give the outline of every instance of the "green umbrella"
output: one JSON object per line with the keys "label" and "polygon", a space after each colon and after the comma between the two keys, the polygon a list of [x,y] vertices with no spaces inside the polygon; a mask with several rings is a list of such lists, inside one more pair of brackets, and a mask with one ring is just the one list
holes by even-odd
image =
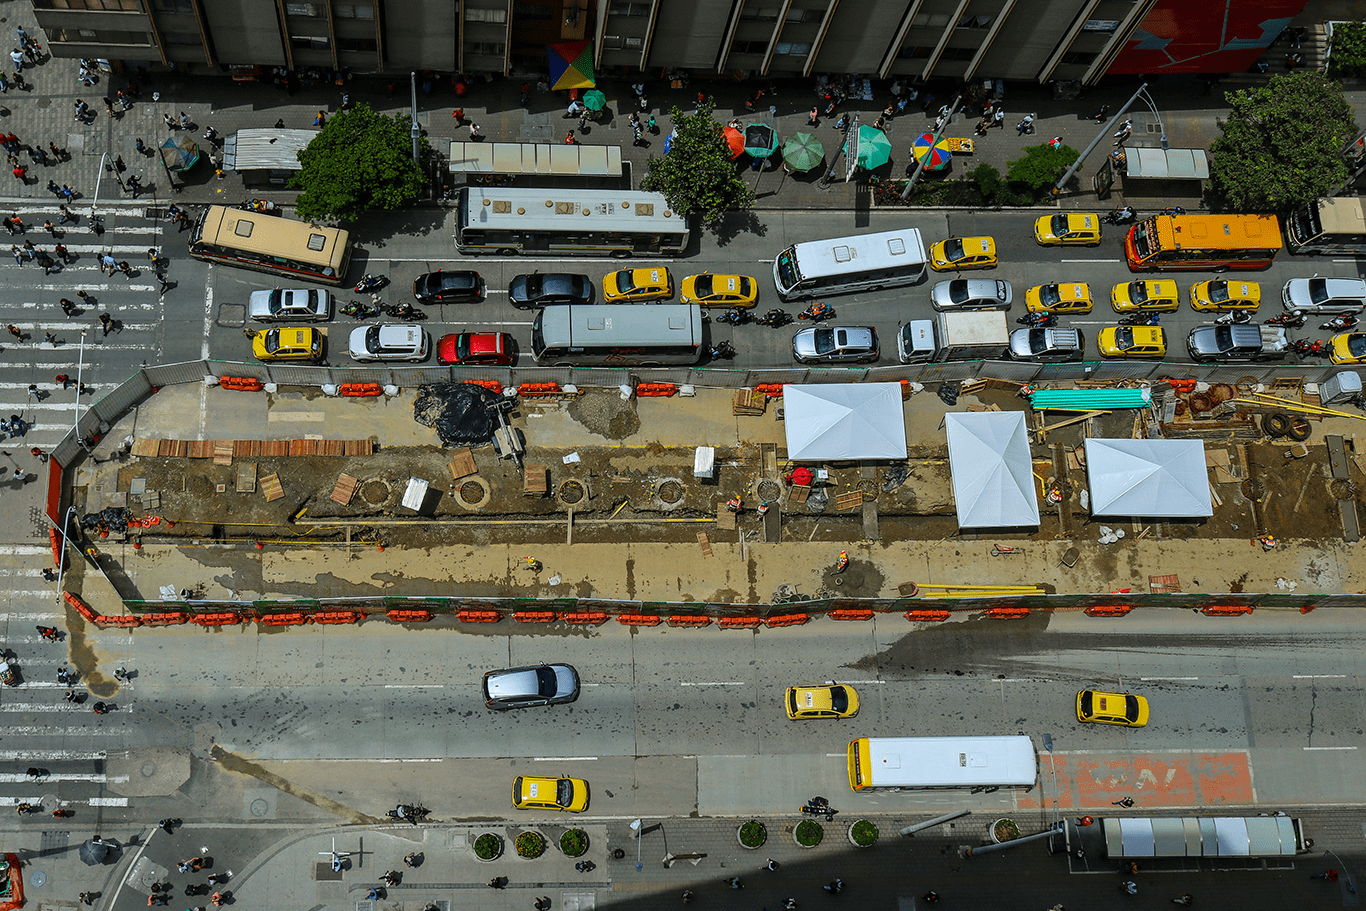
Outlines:
{"label": "green umbrella", "polygon": [[858,129],[857,164],[867,169],[872,170],[885,164],[890,161],[892,150],[891,143],[884,132],[873,127],[861,124]]}
{"label": "green umbrella", "polygon": [[584,93],[583,98],[583,104],[588,110],[595,111],[601,110],[605,107],[606,101],[606,97],[604,93],[596,89],[592,89]]}
{"label": "green umbrella", "polygon": [[800,172],[808,171],[820,166],[824,159],[824,152],[822,144],[813,135],[806,133],[796,133],[783,143],[782,156],[785,162],[794,170]]}
{"label": "green umbrella", "polygon": [[769,158],[779,147],[779,141],[775,130],[770,125],[759,123],[746,125],[744,132],[744,151],[754,158]]}
{"label": "green umbrella", "polygon": [[166,168],[171,171],[178,172],[187,170],[199,160],[200,154],[197,144],[187,136],[178,140],[174,138],[168,138],[159,149],[161,157]]}

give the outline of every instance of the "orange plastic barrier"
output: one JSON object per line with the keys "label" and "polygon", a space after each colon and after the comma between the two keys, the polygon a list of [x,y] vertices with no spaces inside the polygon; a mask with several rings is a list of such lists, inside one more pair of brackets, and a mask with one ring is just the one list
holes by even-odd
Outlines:
{"label": "orange plastic barrier", "polygon": [[98,617],[95,611],[91,608],[80,598],[70,592],[63,592],[63,596],[67,603],[77,610],[87,621],[96,622]]}
{"label": "orange plastic barrier", "polygon": [[256,378],[223,376],[219,378],[219,384],[221,388],[242,391],[261,391],[264,387],[262,381]]}
{"label": "orange plastic barrier", "polygon": [[518,395],[524,398],[546,396],[559,394],[562,390],[558,383],[551,382],[547,383],[527,383],[521,384],[518,388]]}
{"label": "orange plastic barrier", "polygon": [[49,528],[50,539],[54,560],[54,565],[59,567],[63,566],[64,550],[62,546],[62,542],[56,529]]}
{"label": "orange plastic barrier", "polygon": [[163,626],[184,624],[190,621],[192,615],[188,612],[178,611],[174,612],[153,613],[145,615],[141,618],[143,625],[152,626]]}
{"label": "orange plastic barrier", "polygon": [[584,625],[594,625],[603,623],[610,617],[605,611],[592,611],[590,612],[568,612],[559,614],[559,620],[569,623]]}
{"label": "orange plastic barrier", "polygon": [[832,619],[837,620],[871,620],[874,615],[874,611],[870,609],[840,609],[829,612],[828,616]]}
{"label": "orange plastic barrier", "polygon": [[699,628],[711,625],[712,621],[710,617],[703,616],[683,615],[672,615],[667,618],[668,625],[672,627],[682,627]]}
{"label": "orange plastic barrier", "polygon": [[430,611],[424,610],[402,609],[395,609],[387,612],[386,617],[390,620],[396,622],[427,622],[433,619],[434,615]]}
{"label": "orange plastic barrier", "polygon": [[1094,617],[1121,617],[1126,615],[1133,610],[1132,606],[1124,605],[1101,605],[1086,608],[1084,612],[1086,615]]}
{"label": "orange plastic barrier", "polygon": [[193,617],[192,622],[202,626],[221,626],[238,624],[242,622],[240,615],[235,612],[219,612],[221,613],[200,614]]}
{"label": "orange plastic barrier", "polygon": [[558,616],[555,611],[518,611],[513,613],[513,617],[514,621],[522,623],[545,623],[554,622]]}
{"label": "orange plastic barrier", "polygon": [[658,625],[661,621],[660,617],[651,615],[635,614],[622,614],[617,617],[618,622],[624,625],[652,627]]}
{"label": "orange plastic barrier", "polygon": [[293,612],[284,612],[267,614],[260,617],[257,621],[261,626],[275,626],[304,625],[309,621],[306,613],[299,611]]}
{"label": "orange plastic barrier", "polygon": [[457,617],[461,622],[482,623],[492,623],[499,622],[502,618],[501,612],[495,611],[480,611],[467,610],[457,612]]}
{"label": "orange plastic barrier", "polygon": [[501,394],[504,388],[500,382],[492,380],[466,380],[462,382],[467,384],[479,386],[487,389],[495,394]]}
{"label": "orange plastic barrier", "polygon": [[1028,608],[1016,607],[1000,607],[996,608],[990,608],[985,612],[988,617],[996,619],[1017,619],[1027,617],[1030,612]]}
{"label": "orange plastic barrier", "polygon": [[939,622],[948,620],[951,616],[950,610],[934,609],[917,609],[915,610],[907,611],[904,615],[907,620],[917,622]]}
{"label": "orange plastic barrier", "polygon": [[100,625],[129,628],[135,628],[139,627],[143,624],[138,617],[122,615],[117,616],[109,615],[101,615],[96,618],[95,622]]}
{"label": "orange plastic barrier", "polygon": [[1166,379],[1165,381],[1178,393],[1184,394],[1189,393],[1194,391],[1198,382],[1194,380],[1182,380]]}
{"label": "orange plastic barrier", "polygon": [[806,613],[793,613],[791,614],[777,615],[766,618],[764,622],[767,627],[772,628],[800,625],[804,624],[809,621],[810,615]]}
{"label": "orange plastic barrier", "polygon": [[357,623],[366,618],[365,611],[331,611],[319,612],[312,615],[313,622],[321,624],[344,624]]}
{"label": "orange plastic barrier", "polygon": [[1306,614],[1315,609],[1317,605],[1313,604],[1303,606],[1298,610],[1302,614]]}
{"label": "orange plastic barrier", "polygon": [[637,397],[666,397],[676,395],[678,391],[677,385],[670,383],[641,383],[636,386],[635,390]]}
{"label": "orange plastic barrier", "polygon": [[342,396],[351,397],[369,397],[378,396],[383,394],[383,386],[377,383],[347,383],[340,386],[339,391]]}
{"label": "orange plastic barrier", "polygon": [[1211,605],[1205,606],[1200,609],[1202,613],[1208,616],[1234,616],[1250,614],[1254,611],[1253,606],[1249,605],[1230,604],[1228,605]]}
{"label": "orange plastic barrier", "polygon": [[783,384],[759,384],[754,387],[754,391],[763,393],[770,397],[783,397]]}
{"label": "orange plastic barrier", "polygon": [[764,620],[760,617],[724,617],[719,619],[718,626],[723,629],[754,629],[760,626]]}

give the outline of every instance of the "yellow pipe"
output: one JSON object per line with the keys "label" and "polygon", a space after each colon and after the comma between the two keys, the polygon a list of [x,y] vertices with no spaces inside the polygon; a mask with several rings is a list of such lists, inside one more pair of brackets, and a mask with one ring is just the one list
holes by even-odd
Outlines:
{"label": "yellow pipe", "polygon": [[1263,393],[1253,393],[1254,396],[1277,402],[1291,408],[1304,410],[1309,413],[1316,413],[1343,417],[1365,419],[1362,415],[1331,409],[1325,407],[1293,402]]}
{"label": "yellow pipe", "polygon": [[917,583],[918,587],[922,589],[927,588],[950,589],[972,589],[977,590],[1034,588],[1033,586],[1019,585],[993,586],[980,585],[958,584]]}

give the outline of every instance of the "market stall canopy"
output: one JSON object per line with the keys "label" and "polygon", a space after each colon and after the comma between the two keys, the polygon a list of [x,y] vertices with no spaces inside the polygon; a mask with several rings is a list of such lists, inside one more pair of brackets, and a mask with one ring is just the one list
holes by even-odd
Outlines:
{"label": "market stall canopy", "polygon": [[300,170],[301,166],[297,156],[319,134],[318,130],[294,129],[242,129],[225,138],[223,164],[224,169],[230,171],[257,170]]}
{"label": "market stall canopy", "polygon": [[945,419],[956,508],[960,527],[1001,527],[1034,526],[1039,525],[1039,510],[1024,412],[1002,412],[948,413]]}
{"label": "market stall canopy", "polygon": [[891,157],[892,149],[890,141],[882,130],[866,125],[859,125],[857,132],[857,138],[855,156],[858,165],[872,171],[888,163]]}
{"label": "market stall canopy", "polygon": [[109,845],[100,838],[90,838],[83,842],[77,854],[86,865],[100,865],[109,854]]}
{"label": "market stall canopy", "polygon": [[918,137],[912,144],[912,154],[917,161],[924,161],[926,170],[934,171],[943,169],[948,166],[952,158],[952,152],[949,146],[948,138],[940,137],[937,141],[933,133],[925,133]]}
{"label": "market stall canopy", "polygon": [[1086,439],[1085,448],[1092,515],[1188,518],[1213,515],[1203,440]]}
{"label": "market stall canopy", "polygon": [[584,40],[547,45],[551,87],[555,92],[566,89],[591,88],[595,86],[592,42]]}
{"label": "market stall canopy", "polygon": [[874,383],[868,384],[784,385],[784,423],[789,460],[797,461],[886,460],[904,460],[907,455],[901,384],[897,383]]}

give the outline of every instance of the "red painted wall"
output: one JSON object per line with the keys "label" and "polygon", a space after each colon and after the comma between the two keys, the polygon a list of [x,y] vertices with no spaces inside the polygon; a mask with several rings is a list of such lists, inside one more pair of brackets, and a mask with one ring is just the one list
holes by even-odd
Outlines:
{"label": "red painted wall", "polygon": [[1206,0],[1200,4],[1186,0],[1160,0],[1135,31],[1109,70],[1109,74],[1234,73],[1247,71],[1290,21],[1305,7],[1307,0]]}

